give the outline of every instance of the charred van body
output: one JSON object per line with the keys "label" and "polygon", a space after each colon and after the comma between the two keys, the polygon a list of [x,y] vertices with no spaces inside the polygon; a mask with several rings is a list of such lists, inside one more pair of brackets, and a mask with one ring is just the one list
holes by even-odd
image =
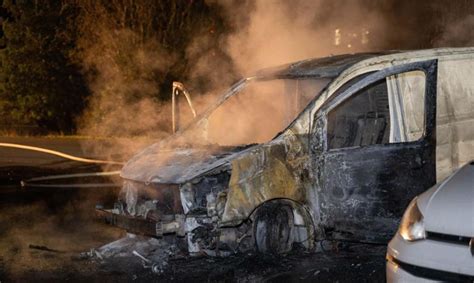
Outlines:
{"label": "charred van body", "polygon": [[119,200],[113,209],[97,211],[108,221],[133,233],[157,237],[172,234],[186,242],[190,254],[223,255],[257,249],[261,252],[286,253],[296,244],[311,250],[317,240],[327,239],[382,243],[387,242],[396,230],[399,220],[410,200],[458,167],[474,157],[474,82],[474,48],[442,49],[397,53],[344,55],[303,61],[277,68],[265,70],[239,82],[218,99],[217,103],[167,140],[153,145],[133,157],[122,169],[123,187]]}

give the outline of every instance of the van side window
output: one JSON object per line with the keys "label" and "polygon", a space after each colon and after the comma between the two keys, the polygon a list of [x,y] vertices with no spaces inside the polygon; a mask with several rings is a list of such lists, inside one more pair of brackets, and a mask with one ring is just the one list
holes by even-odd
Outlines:
{"label": "van side window", "polygon": [[422,71],[413,71],[391,76],[365,87],[352,95],[328,113],[327,136],[329,149],[392,143],[409,142],[418,140],[423,136],[424,128],[424,109],[425,75]]}

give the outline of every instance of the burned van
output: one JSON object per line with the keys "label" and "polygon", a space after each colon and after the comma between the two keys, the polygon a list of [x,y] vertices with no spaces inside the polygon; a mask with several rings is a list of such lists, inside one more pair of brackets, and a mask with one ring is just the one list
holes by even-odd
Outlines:
{"label": "burned van", "polygon": [[184,241],[190,254],[222,255],[251,250],[267,253],[285,253],[297,245],[311,250],[316,241],[324,239],[385,243],[393,235],[404,210],[411,199],[474,157],[474,48],[440,49],[418,51],[344,55],[302,61],[276,68],[263,70],[238,82],[219,98],[216,103],[168,139],[148,147],[128,161],[121,171],[123,187],[114,209],[102,209],[98,212],[110,222],[133,233],[157,237],[172,235]]}

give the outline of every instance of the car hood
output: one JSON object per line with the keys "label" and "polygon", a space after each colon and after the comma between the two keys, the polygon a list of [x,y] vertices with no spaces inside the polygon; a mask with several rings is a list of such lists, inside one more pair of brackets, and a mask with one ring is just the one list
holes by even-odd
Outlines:
{"label": "car hood", "polygon": [[147,183],[176,184],[181,184],[218,167],[227,166],[230,168],[230,161],[251,146],[235,147],[205,146],[195,147],[166,148],[158,144],[154,144],[131,158],[124,166],[121,171],[121,177],[130,180]]}
{"label": "car hood", "polygon": [[474,237],[474,163],[470,162],[449,177],[420,196],[417,203],[424,218],[425,227],[427,231],[453,235],[469,237]]}

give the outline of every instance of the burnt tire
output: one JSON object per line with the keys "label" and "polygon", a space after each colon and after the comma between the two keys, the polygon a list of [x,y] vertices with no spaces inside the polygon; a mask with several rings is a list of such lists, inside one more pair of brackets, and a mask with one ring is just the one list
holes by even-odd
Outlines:
{"label": "burnt tire", "polygon": [[267,203],[258,209],[255,216],[253,229],[256,251],[260,253],[278,255],[287,253],[291,251],[293,245],[294,219],[292,208],[288,205],[277,203]]}

